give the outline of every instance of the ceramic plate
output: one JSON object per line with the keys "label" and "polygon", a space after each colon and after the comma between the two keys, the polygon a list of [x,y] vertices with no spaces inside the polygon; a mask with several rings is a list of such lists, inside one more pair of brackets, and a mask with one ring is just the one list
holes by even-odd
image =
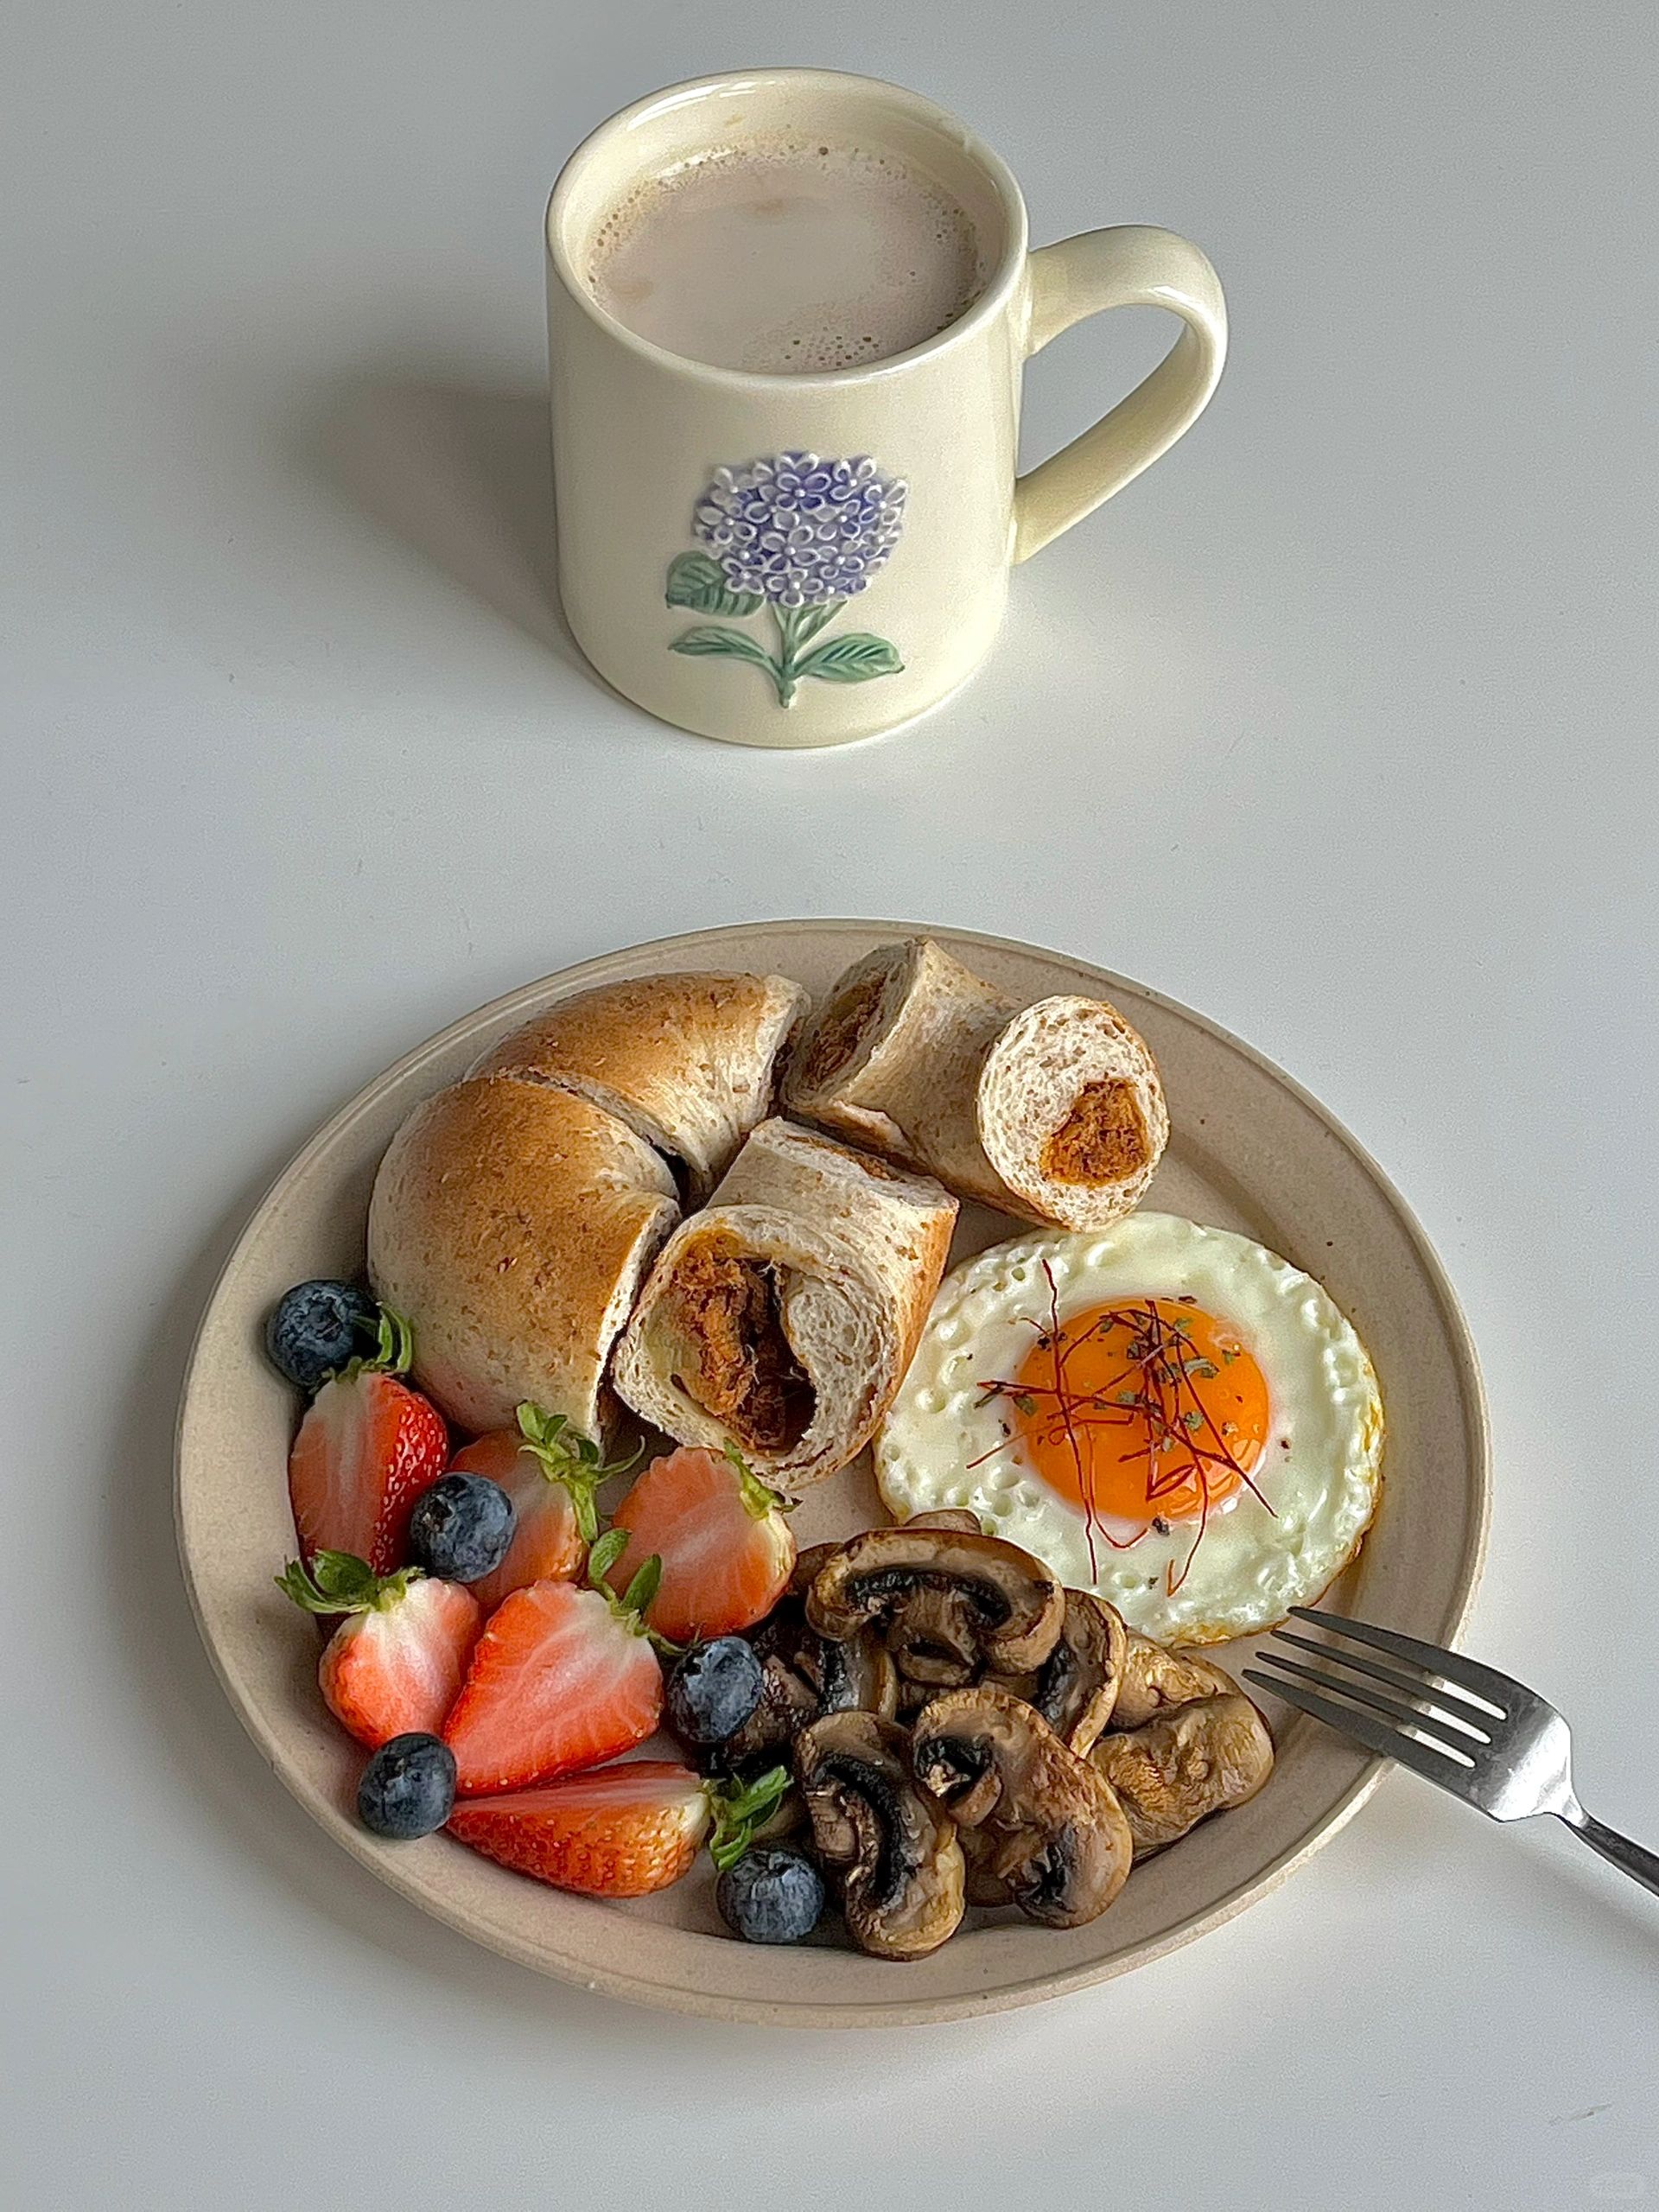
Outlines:
{"label": "ceramic plate", "polygon": [[[296,1402],[261,1356],[260,1327],[271,1302],[295,1280],[360,1270],[367,1197],[383,1147],[413,1103],[457,1077],[496,1039],[572,990],[643,973],[691,967],[785,972],[820,994],[848,963],[916,925],[849,922],[778,922],[695,933],[614,954],[531,985],[462,1020],[393,1066],[326,1124],[280,1177],[246,1227],[213,1294],[189,1364],[179,1427],[176,1503],[184,1567],[203,1636],[232,1705],[281,1779],[337,1841],[419,1906],[507,1956],[575,1984],[687,2013],[799,2024],[887,2025],[968,2016],[1035,2002],[1129,1970],[1218,1925],[1278,1884],[1351,1815],[1377,1781],[1383,1764],[1282,1707],[1271,1709],[1279,1762],[1262,1793],[1138,1870],[1114,1907],[1089,1927],[1058,1933],[1000,1915],[981,1915],[929,1959],[904,1966],[873,1961],[828,1942],[780,1950],[741,1944],[721,1931],[706,1867],[656,1898],[616,1905],[558,1893],[503,1870],[439,1834],[412,1844],[384,1844],[358,1827],[351,1808],[360,1755],[331,1722],[317,1694],[315,1630],[272,1586],[293,1546],[283,1473]],[[1488,1433],[1476,1359],[1452,1292],[1420,1227],[1374,1162],[1313,1099],[1262,1057],[1203,1018],[1134,982],[1065,957],[1007,941],[937,928],[931,934],[1022,1001],[1060,992],[1106,995],[1142,1031],[1160,1062],[1174,1132],[1147,1205],[1246,1233],[1319,1278],[1357,1325],[1379,1370],[1389,1422],[1383,1500],[1363,1554],[1329,1601],[1439,1643],[1457,1636],[1480,1570],[1487,1503]],[[865,1460],[810,1494],[796,1519],[802,1544],[881,1519]],[[1000,1216],[965,1208],[954,1259],[1018,1230]],[[1217,1655],[1235,1669],[1246,1654],[1238,1644]]]}

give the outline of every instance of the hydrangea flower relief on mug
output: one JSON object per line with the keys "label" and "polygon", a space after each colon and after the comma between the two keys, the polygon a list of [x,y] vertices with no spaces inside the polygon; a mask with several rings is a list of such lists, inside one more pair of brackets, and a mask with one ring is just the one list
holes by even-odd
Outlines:
{"label": "hydrangea flower relief on mug", "polygon": [[747,617],[766,611],[776,636],[776,651],[754,632],[722,622],[696,623],[671,641],[671,650],[688,656],[737,658],[765,672],[782,708],[790,706],[804,677],[849,684],[899,671],[905,664],[889,640],[864,631],[821,636],[890,558],[902,532],[908,486],[866,456],[828,460],[807,452],[788,452],[717,469],[695,507],[694,532],[703,550],[679,554],[668,569],[666,604],[706,615]]}

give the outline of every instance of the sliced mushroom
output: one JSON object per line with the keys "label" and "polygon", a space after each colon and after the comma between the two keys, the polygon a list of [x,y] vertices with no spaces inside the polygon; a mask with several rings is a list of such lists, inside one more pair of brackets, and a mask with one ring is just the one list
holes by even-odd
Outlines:
{"label": "sliced mushroom", "polygon": [[785,1758],[798,1731],[817,1715],[819,1702],[817,1689],[779,1650],[762,1653],[762,1689],[759,1703],[736,1732],[712,1751],[709,1764],[723,1772],[734,1772],[755,1762],[774,1762],[779,1757]]}
{"label": "sliced mushroom", "polygon": [[1235,1691],[1177,1706],[1131,1732],[1103,1736],[1090,1757],[1116,1791],[1134,1837],[1136,1861],[1177,1840],[1210,1814],[1243,1803],[1261,1788],[1272,1769],[1274,1748],[1262,1717],[1248,1697]]}
{"label": "sliced mushroom", "polygon": [[825,1541],[809,1547],[798,1552],[788,1586],[790,1593],[804,1597],[823,1567],[842,1547],[835,1541]]}
{"label": "sliced mushroom", "polygon": [[768,1756],[786,1756],[798,1730],[827,1713],[860,1707],[891,1719],[897,1711],[899,1685],[893,1662],[876,1632],[868,1628],[841,1644],[820,1637],[807,1624],[801,1600],[786,1595],[750,1639],[762,1662],[762,1695],[754,1713],[718,1751],[717,1764],[728,1770]]}
{"label": "sliced mushroom", "polygon": [[820,1859],[840,1873],[843,1910],[849,1932],[858,1948],[877,1957],[900,1960],[921,1957],[940,1946],[959,1925],[964,1907],[964,1864],[954,1821],[916,1787],[910,1772],[908,1737],[903,1729],[871,1713],[850,1711],[830,1714],[804,1730],[795,1742],[795,1768]]}
{"label": "sliced mushroom", "polygon": [[988,1827],[961,1827],[958,1838],[964,1858],[966,1901],[970,1905],[984,1908],[1005,1906],[1014,1902],[1006,1879],[998,1871],[995,1861],[1001,1840]]}
{"label": "sliced mushroom", "polygon": [[1027,1916],[1052,1927],[1075,1927],[1093,1919],[1114,1900],[1128,1873],[1134,1846],[1130,1828],[1112,1789],[1100,1771],[1070,1751],[1027,1702],[989,1683],[941,1695],[924,1708],[913,1728],[911,1760],[918,1783],[964,1827],[988,1830],[990,1847],[976,1870],[976,1885],[995,1877]]}
{"label": "sliced mushroom", "polygon": [[814,1636],[811,1659],[816,1668],[819,1715],[859,1708],[891,1720],[897,1712],[900,1685],[893,1657],[874,1630],[866,1629],[842,1643]]}
{"label": "sliced mushroom", "polygon": [[1165,1710],[1198,1700],[1237,1692],[1237,1684],[1223,1669],[1192,1651],[1171,1650],[1132,1630],[1127,1633],[1123,1676],[1109,1724],[1115,1730],[1135,1730]]}
{"label": "sliced mushroom", "polygon": [[900,1671],[917,1679],[916,1665],[1015,1674],[1037,1668],[1048,1656],[1061,1630],[1065,1596],[1057,1578],[1033,1555],[1001,1540],[963,1532],[906,1526],[869,1530],[841,1547],[819,1571],[807,1595],[807,1617],[819,1633],[838,1641],[852,1637],[865,1622],[881,1623]]}
{"label": "sliced mushroom", "polygon": [[908,1529],[929,1529],[982,1535],[984,1531],[979,1515],[970,1510],[945,1508],[910,1516],[902,1525]]}
{"label": "sliced mushroom", "polygon": [[1115,1608],[1090,1592],[1068,1589],[1065,1594],[1065,1615],[1061,1634],[1047,1660],[1033,1673],[1008,1679],[1000,1684],[1031,1703],[1070,1749],[1082,1756],[1090,1749],[1111,1718],[1123,1676],[1128,1631]]}

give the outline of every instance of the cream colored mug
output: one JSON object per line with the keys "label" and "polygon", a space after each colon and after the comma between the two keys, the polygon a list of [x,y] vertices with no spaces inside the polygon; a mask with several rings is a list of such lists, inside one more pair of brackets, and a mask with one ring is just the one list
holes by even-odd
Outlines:
{"label": "cream colored mug", "polygon": [[[1225,305],[1216,273],[1200,250],[1172,232],[1139,226],[1094,231],[1029,252],[1027,210],[1009,168],[961,123],[923,97],[877,80],[815,69],[777,69],[704,78],[657,93],[625,110],[592,134],[566,163],[548,206],[550,356],[561,597],[575,639],[608,683],[655,715],[694,733],[746,746],[820,747],[888,731],[938,705],[970,674],[993,644],[1011,570],[1156,461],[1203,411],[1221,373],[1226,346]],[[930,175],[964,207],[985,246],[990,278],[968,310],[930,340],[893,357],[822,374],[759,374],[703,365],[645,340],[605,312],[585,280],[592,242],[606,215],[638,184],[700,154],[784,129],[893,156]],[[1023,477],[1015,471],[1023,363],[1084,316],[1130,304],[1167,307],[1185,326],[1160,366],[1089,430]],[[838,532],[836,576],[753,574],[743,549],[758,531],[787,549],[792,530],[825,526]]]}

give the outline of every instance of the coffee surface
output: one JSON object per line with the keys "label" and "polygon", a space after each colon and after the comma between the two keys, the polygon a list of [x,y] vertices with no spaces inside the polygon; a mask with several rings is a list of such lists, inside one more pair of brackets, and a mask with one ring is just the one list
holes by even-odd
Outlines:
{"label": "coffee surface", "polygon": [[603,220],[588,254],[588,281],[601,307],[635,333],[676,353],[716,366],[779,374],[830,372],[893,356],[932,337],[961,315],[982,288],[987,275],[982,245],[966,211],[934,181],[893,156],[817,143],[766,143],[719,151],[637,186]]}

